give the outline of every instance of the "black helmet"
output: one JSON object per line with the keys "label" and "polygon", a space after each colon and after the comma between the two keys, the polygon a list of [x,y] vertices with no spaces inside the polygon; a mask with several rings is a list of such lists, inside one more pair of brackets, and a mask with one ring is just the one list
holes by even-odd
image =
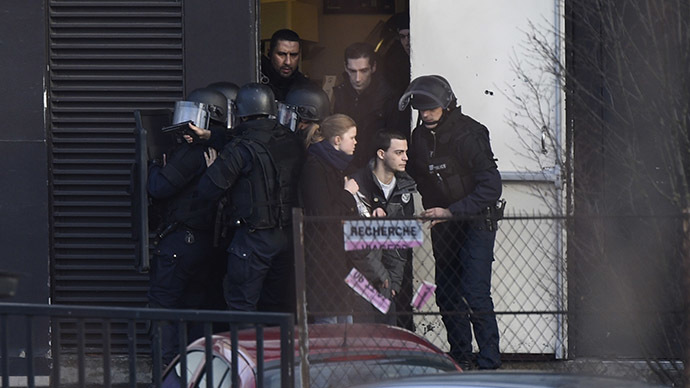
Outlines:
{"label": "black helmet", "polygon": [[186,101],[202,103],[207,105],[211,119],[218,122],[225,123],[227,119],[227,108],[228,106],[226,97],[219,91],[209,88],[200,88],[194,90],[188,94]]}
{"label": "black helmet", "polygon": [[211,88],[220,92],[230,101],[235,101],[239,90],[239,86],[231,82],[219,81],[221,82],[215,82],[208,85],[207,88]]}
{"label": "black helmet", "polygon": [[222,93],[226,98],[227,102],[227,112],[226,127],[229,129],[235,127],[235,102],[239,89],[237,85],[231,82],[226,82],[222,81],[209,84],[207,87],[218,91]]}
{"label": "black helmet", "polygon": [[285,102],[286,105],[293,106],[299,119],[304,121],[319,122],[330,114],[330,103],[327,93],[317,86],[305,86],[290,90],[286,97]]}
{"label": "black helmet", "polygon": [[398,107],[400,111],[405,110],[409,103],[414,109],[421,110],[426,110],[440,107],[444,109],[454,108],[456,104],[456,99],[451,87],[447,80],[443,77],[438,75],[428,75],[418,77],[412,81],[399,101]]}
{"label": "black helmet", "polygon": [[237,108],[237,116],[241,118],[257,115],[263,115],[276,116],[277,112],[277,106],[273,92],[269,86],[258,83],[248,83],[239,89],[235,103]]}

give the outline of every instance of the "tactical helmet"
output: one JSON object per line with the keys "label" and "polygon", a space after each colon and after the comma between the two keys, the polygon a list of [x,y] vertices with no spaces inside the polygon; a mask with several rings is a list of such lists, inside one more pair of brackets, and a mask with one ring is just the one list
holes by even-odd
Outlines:
{"label": "tactical helmet", "polygon": [[261,115],[276,116],[277,112],[277,106],[274,94],[269,86],[258,83],[249,83],[244,85],[239,89],[235,103],[237,108],[237,116],[241,118],[257,115]]}
{"label": "tactical helmet", "polygon": [[219,81],[221,82],[215,82],[208,85],[207,87],[218,91],[222,93],[227,99],[231,101],[235,101],[239,90],[239,86],[231,82]]}
{"label": "tactical helmet", "polygon": [[209,110],[210,118],[215,121],[225,123],[227,119],[227,99],[221,92],[207,87],[208,88],[202,88],[196,89],[189,93],[186,99],[186,101],[201,103],[205,104]]}
{"label": "tactical helmet", "polygon": [[230,129],[235,126],[235,102],[239,89],[237,85],[231,82],[226,82],[222,81],[209,84],[207,87],[218,91],[222,93],[226,98],[227,102],[227,111],[226,128]]}
{"label": "tactical helmet", "polygon": [[454,108],[456,104],[456,98],[449,83],[444,77],[437,75],[428,75],[418,77],[412,81],[399,101],[398,107],[400,111],[405,110],[409,103],[414,109],[423,110],[434,109],[440,107],[444,109]]}
{"label": "tactical helmet", "polygon": [[319,122],[330,114],[330,102],[327,94],[319,87],[313,86],[311,87],[301,87],[290,90],[285,99],[285,105],[293,106],[299,119],[304,121]]}

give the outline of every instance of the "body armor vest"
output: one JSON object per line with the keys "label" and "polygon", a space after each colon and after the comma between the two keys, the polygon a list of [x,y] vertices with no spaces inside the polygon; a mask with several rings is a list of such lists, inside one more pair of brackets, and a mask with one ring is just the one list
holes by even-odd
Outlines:
{"label": "body armor vest", "polygon": [[[450,113],[449,117],[438,126],[435,131],[429,131],[427,163],[428,182],[432,182],[438,193],[436,197],[440,203],[436,205],[445,207],[464,198],[475,189],[475,183],[473,173],[478,166],[473,166],[467,160],[467,155],[474,155],[478,151],[487,156],[482,164],[495,166],[493,155],[488,145],[488,132],[483,126],[467,116],[463,115],[458,110]],[[486,137],[485,141],[480,137]],[[474,149],[479,146],[480,150]]]}
{"label": "body armor vest", "polygon": [[252,169],[248,174],[240,176],[229,192],[230,196],[228,203],[230,204],[229,215],[224,222],[230,225],[245,224],[251,229],[255,230],[288,227],[291,222],[291,215],[292,207],[297,205],[297,184],[304,156],[304,149],[297,135],[277,124],[272,129],[253,129],[242,132],[238,137],[233,140],[237,146],[245,146],[252,158]]}

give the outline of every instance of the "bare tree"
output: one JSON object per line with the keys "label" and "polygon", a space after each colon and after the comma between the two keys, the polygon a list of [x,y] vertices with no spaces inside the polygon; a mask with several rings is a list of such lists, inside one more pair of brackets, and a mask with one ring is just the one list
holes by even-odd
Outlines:
{"label": "bare tree", "polygon": [[[690,361],[690,257],[690,239],[688,225],[690,162],[690,3],[686,0],[565,0],[566,26],[559,39],[565,43],[565,55],[554,49],[553,36],[537,28],[529,29],[525,44],[531,54],[514,62],[515,75],[528,86],[528,94],[511,96],[515,109],[509,120],[524,142],[523,148],[532,161],[542,159],[532,146],[535,134],[543,131],[550,150],[564,175],[567,197],[568,231],[569,340],[571,357],[643,358],[663,382],[679,384],[682,367],[678,360]],[[555,98],[544,85],[557,79],[566,95],[566,134],[564,148],[560,150],[550,102]],[[559,192],[541,190],[539,194],[548,200]],[[685,383],[690,382],[690,370],[685,369]]]}

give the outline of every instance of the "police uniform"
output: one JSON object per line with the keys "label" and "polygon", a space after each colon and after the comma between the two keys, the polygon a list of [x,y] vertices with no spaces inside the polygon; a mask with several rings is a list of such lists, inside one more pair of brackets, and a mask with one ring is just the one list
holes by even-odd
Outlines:
{"label": "police uniform", "polygon": [[[208,307],[213,297],[210,293],[215,289],[209,285],[210,270],[217,255],[213,242],[212,228],[215,209],[214,204],[199,200],[197,184],[206,168],[203,146],[183,143],[167,157],[167,165],[152,164],[149,170],[148,191],[162,214],[162,223],[158,226],[149,275],[150,287],[147,295],[150,307],[178,309],[197,309]],[[169,363],[177,351],[177,327],[165,324],[162,328],[162,361],[164,365]],[[203,334],[200,328],[195,332],[191,326],[190,337]]]}
{"label": "police uniform", "polygon": [[444,112],[442,119],[433,130],[420,125],[413,131],[409,153],[408,173],[416,180],[425,209],[436,207],[448,208],[455,217],[469,217],[465,220],[438,223],[431,229],[433,250],[436,263],[436,299],[441,311],[453,357],[463,363],[472,362],[472,327],[480,350],[476,360],[477,365],[483,369],[494,369],[500,367],[499,337],[490,290],[491,286],[491,270],[497,222],[486,214],[488,208],[493,209],[501,194],[501,180],[490,144],[488,131],[486,127],[462,113],[459,107]]}
{"label": "police uniform", "polygon": [[291,210],[296,204],[296,188],[300,170],[304,157],[304,150],[299,137],[273,119],[262,118],[244,122],[237,127],[236,135],[226,146],[200,180],[199,189],[205,199],[215,201],[225,196],[222,224],[226,227],[236,229],[228,250],[228,263],[224,286],[225,298],[230,310],[251,311],[294,311],[294,289],[291,282],[293,266],[291,220]]}

